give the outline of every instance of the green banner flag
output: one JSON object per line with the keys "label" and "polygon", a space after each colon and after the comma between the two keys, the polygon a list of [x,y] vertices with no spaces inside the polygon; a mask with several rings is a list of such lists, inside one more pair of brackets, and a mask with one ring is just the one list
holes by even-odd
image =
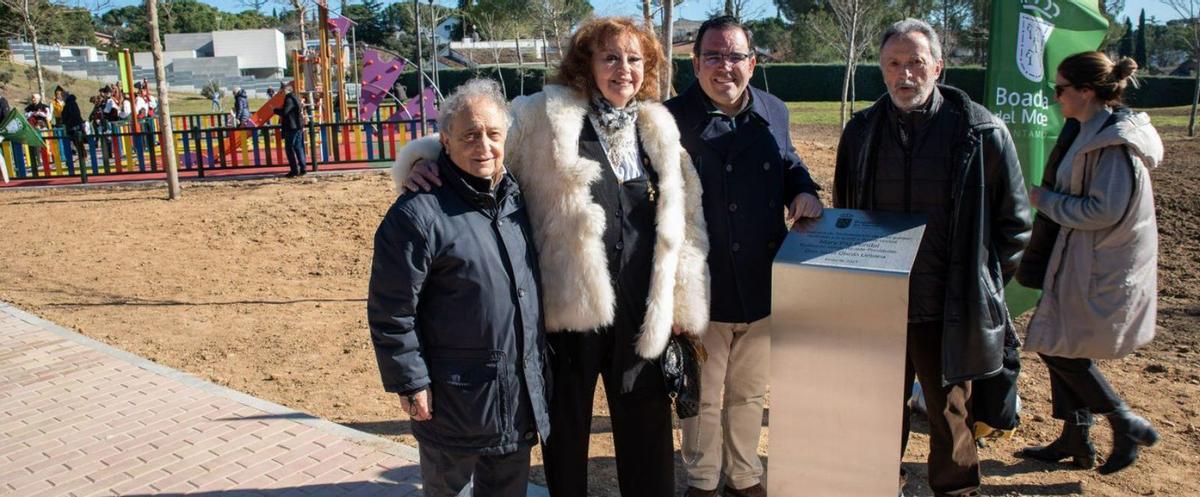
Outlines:
{"label": "green banner flag", "polygon": [[[1002,118],[1012,134],[1027,184],[1040,184],[1046,156],[1056,141],[1064,121],[1059,109],[1054,103],[1054,85],[1056,68],[1063,59],[1076,53],[1098,49],[1107,31],[1108,21],[1100,12],[1098,0],[1008,0],[992,2],[988,68],[986,79],[985,103],[991,111]],[[1025,312],[1036,304],[1038,293],[1013,281],[1006,290],[1007,301],[1013,316]]]}
{"label": "green banner flag", "polygon": [[40,132],[30,125],[22,113],[16,109],[12,109],[7,117],[0,121],[0,133],[6,140],[31,146],[40,148],[45,146],[41,136]]}

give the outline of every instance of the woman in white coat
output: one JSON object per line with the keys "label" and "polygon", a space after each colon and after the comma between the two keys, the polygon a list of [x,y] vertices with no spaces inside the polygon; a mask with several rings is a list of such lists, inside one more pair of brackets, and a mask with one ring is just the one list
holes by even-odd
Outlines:
{"label": "woman in white coat", "polygon": [[[542,448],[547,484],[553,497],[584,497],[590,494],[588,486],[588,453],[596,383],[602,379],[608,403],[620,492],[625,497],[668,497],[674,494],[673,450],[671,407],[659,359],[672,333],[701,333],[709,321],[707,243],[699,179],[682,145],[674,118],[658,100],[659,70],[664,55],[652,31],[630,18],[602,17],[588,20],[575,31],[553,83],[537,94],[517,98],[512,105],[513,120],[505,144],[505,165],[521,187],[530,216],[540,267],[544,313],[553,377],[550,404],[550,434]],[[394,173],[398,188],[419,188],[438,181],[423,164],[409,171],[416,160],[436,157],[437,142],[422,138],[400,152]]]}
{"label": "woman in white coat", "polygon": [[1120,106],[1121,95],[1136,71],[1136,63],[1127,57],[1115,64],[1103,52],[1085,52],[1066,58],[1058,67],[1055,89],[1063,116],[1080,122],[1080,131],[1059,162],[1054,189],[1032,188],[1030,201],[1047,218],[1060,226],[1045,272],[1042,297],[1029,326],[1025,349],[1039,353],[1049,369],[1054,417],[1064,421],[1062,434],[1047,446],[1024,448],[1021,455],[1054,463],[1070,458],[1077,467],[1090,468],[1095,464],[1095,450],[1087,436],[1093,413],[1106,416],[1114,431],[1113,451],[1098,471],[1107,475],[1134,464],[1140,447],[1154,445],[1159,437],[1148,421],[1132,412],[1102,375],[1094,360],[1121,358],[1154,338],[1156,303],[1157,230],[1149,171],[1162,161],[1162,141],[1145,114]]}

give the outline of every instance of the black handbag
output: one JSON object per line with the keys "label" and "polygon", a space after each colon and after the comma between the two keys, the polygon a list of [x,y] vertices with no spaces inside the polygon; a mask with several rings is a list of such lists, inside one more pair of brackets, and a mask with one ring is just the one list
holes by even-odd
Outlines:
{"label": "black handbag", "polygon": [[700,403],[700,371],[702,362],[707,358],[702,344],[685,335],[672,335],[661,358],[661,364],[667,391],[679,419],[685,419],[698,415]]}

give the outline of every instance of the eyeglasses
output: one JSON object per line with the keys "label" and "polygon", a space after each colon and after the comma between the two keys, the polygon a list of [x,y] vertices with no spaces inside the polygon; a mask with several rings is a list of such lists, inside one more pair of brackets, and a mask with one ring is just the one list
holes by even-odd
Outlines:
{"label": "eyeglasses", "polygon": [[1080,89],[1086,88],[1087,87],[1071,84],[1061,85],[1055,84],[1054,87],[1056,97],[1060,97],[1065,90],[1069,88],[1073,88]]}
{"label": "eyeglasses", "polygon": [[736,66],[750,59],[751,55],[746,53],[732,52],[728,54],[724,54],[717,52],[705,52],[701,54],[701,59],[705,66],[716,67],[721,65],[727,60],[731,65]]}

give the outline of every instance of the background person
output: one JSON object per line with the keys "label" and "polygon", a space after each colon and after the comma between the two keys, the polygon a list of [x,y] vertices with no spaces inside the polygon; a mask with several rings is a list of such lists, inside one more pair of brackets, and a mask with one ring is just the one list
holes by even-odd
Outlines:
{"label": "background person", "polygon": [[305,164],[304,135],[305,118],[303,106],[295,92],[294,82],[288,82],[284,88],[286,95],[282,106],[273,110],[279,116],[282,130],[285,149],[289,167],[289,173],[285,176],[292,177],[306,174]]}
{"label": "background person", "polygon": [[1113,430],[1113,451],[1097,472],[1110,475],[1135,463],[1140,447],[1154,445],[1160,437],[1148,421],[1132,412],[1095,365],[1095,360],[1120,358],[1152,340],[1155,330],[1157,280],[1157,226],[1149,171],[1163,161],[1163,143],[1145,113],[1135,113],[1121,105],[1121,97],[1138,67],[1127,57],[1115,64],[1102,52],[1084,52],[1067,58],[1059,65],[1055,80],[1056,99],[1064,117],[1079,122],[1079,132],[1058,163],[1052,188],[1036,187],[1031,190],[1031,202],[1046,219],[1060,226],[1044,274],[1043,293],[1029,326],[1025,349],[1039,354],[1049,369],[1054,417],[1064,421],[1061,435],[1047,446],[1024,448],[1022,456],[1055,463],[1070,458],[1076,467],[1091,468],[1097,456],[1088,436],[1094,413],[1107,416]]}
{"label": "background person", "polygon": [[75,161],[82,167],[86,153],[85,143],[86,139],[85,121],[75,95],[73,94],[65,94],[61,123],[65,129],[69,141],[74,148]]}
{"label": "background person", "polygon": [[234,87],[234,107],[233,111],[238,128],[239,127],[254,126],[250,119],[250,112],[247,94],[245,90],[239,87]]}
{"label": "background person", "polygon": [[51,110],[49,106],[42,102],[41,95],[35,93],[30,95],[30,102],[24,109],[25,116],[30,125],[39,129],[48,129],[50,125],[51,115]]}
{"label": "background person", "polygon": [[51,108],[52,122],[56,124],[61,124],[62,120],[62,114],[65,103],[65,99],[66,91],[60,86],[56,86],[54,90],[54,96],[50,104]]}

